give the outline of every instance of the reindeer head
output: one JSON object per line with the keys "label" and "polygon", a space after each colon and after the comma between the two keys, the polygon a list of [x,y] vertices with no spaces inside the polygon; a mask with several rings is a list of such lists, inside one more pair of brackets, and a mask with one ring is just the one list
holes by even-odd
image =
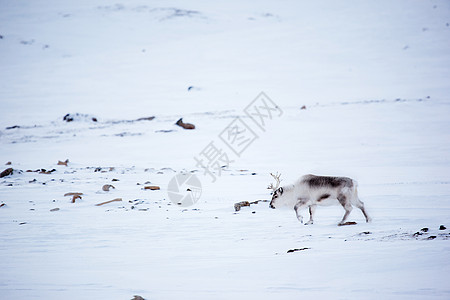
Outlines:
{"label": "reindeer head", "polygon": [[283,193],[283,188],[278,186],[280,186],[281,179],[280,181],[280,177],[282,175],[277,173],[275,176],[273,173],[272,173],[269,174],[276,180],[276,184],[275,187],[273,183],[271,183],[268,187],[268,189],[272,189],[273,191],[272,195],[272,199],[270,203],[269,207],[275,209],[276,201],[276,199],[280,197]]}

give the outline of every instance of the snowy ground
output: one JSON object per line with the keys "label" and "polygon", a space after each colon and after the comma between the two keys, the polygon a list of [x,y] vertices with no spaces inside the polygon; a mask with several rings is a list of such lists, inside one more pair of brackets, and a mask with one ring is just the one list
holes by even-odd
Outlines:
{"label": "snowy ground", "polygon": [[[130,299],[136,294],[148,299],[298,299],[303,296],[324,299],[449,299],[450,251],[450,5],[445,1],[350,1],[338,4],[333,1],[265,1],[258,3],[234,1],[219,5],[207,2],[83,1],[0,1],[0,161],[2,170],[13,167],[13,174],[0,179],[0,299]],[[338,206],[319,208],[314,226],[301,225],[291,210],[271,210],[265,201],[234,211],[235,202],[271,199],[267,186],[272,180],[268,172],[282,172],[283,183],[290,183],[305,173],[349,176],[359,181],[359,193],[374,221],[368,225],[356,208],[349,218],[358,225],[336,227],[344,211]],[[194,206],[180,207],[168,200],[168,182],[181,171],[196,175],[202,183],[202,196]],[[218,136],[239,116],[256,133],[256,140],[237,157]],[[212,142],[233,160],[213,181],[193,160]],[[263,90],[284,112],[267,121],[263,131],[243,111]],[[173,124],[180,118],[197,126],[195,130],[185,130]],[[72,202],[68,192],[81,192],[83,197]],[[62,121],[66,114],[79,114],[73,122]],[[155,191],[143,189],[151,184],[162,188]],[[123,201],[94,206],[119,197]],[[104,184],[112,184],[116,189],[102,191]],[[69,158],[68,166],[56,165]],[[154,120],[137,120],[154,115]]]}

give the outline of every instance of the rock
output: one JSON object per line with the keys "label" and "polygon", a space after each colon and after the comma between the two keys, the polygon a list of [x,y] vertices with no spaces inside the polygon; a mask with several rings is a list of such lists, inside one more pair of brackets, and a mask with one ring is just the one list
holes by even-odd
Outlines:
{"label": "rock", "polygon": [[121,181],[119,179],[113,178],[112,181],[114,182]]}
{"label": "rock", "polygon": [[340,223],[339,222],[338,226],[345,226],[352,225],[356,225],[357,223],[352,221],[348,221],[350,222]]}
{"label": "rock", "polygon": [[430,236],[426,239],[431,240],[432,240],[436,238],[438,236]]}
{"label": "rock", "polygon": [[3,207],[7,205],[5,203],[1,203],[0,206],[1,207]]}
{"label": "rock", "polygon": [[195,125],[188,123],[184,123],[181,117],[175,124],[185,129],[186,129],[190,130],[195,129]]}
{"label": "rock", "polygon": [[66,161],[58,161],[57,165],[61,165],[68,166],[69,160],[69,159],[64,160]]}
{"label": "rock", "polygon": [[54,209],[50,209],[50,212],[53,212],[61,210],[58,208],[52,208]]}
{"label": "rock", "polygon": [[304,110],[306,110],[306,106],[304,105],[299,109]]}
{"label": "rock", "polygon": [[304,247],[306,248],[292,249],[288,250],[287,253],[291,253],[299,251],[302,251],[307,250],[312,248],[310,248]]}
{"label": "rock", "polygon": [[47,174],[47,175],[52,173],[56,171],[56,169],[48,170],[44,169],[40,169],[42,170],[39,170],[39,174]]}
{"label": "rock", "polygon": [[446,230],[446,227],[444,225],[440,225],[439,230]]}
{"label": "rock", "polygon": [[0,178],[2,178],[10,175],[13,174],[13,170],[12,168],[8,168],[6,169],[2,172],[0,174]]}
{"label": "rock", "polygon": [[160,190],[160,187],[158,186],[145,186],[144,189],[147,190]]}
{"label": "rock", "polygon": [[134,295],[134,297],[130,300],[146,300],[144,298],[138,295]]}
{"label": "rock", "polygon": [[421,231],[424,232],[428,232],[429,230],[429,228],[422,228]]}
{"label": "rock", "polygon": [[90,115],[75,113],[77,114],[67,114],[63,117],[63,121],[69,122],[85,120],[96,122],[98,121],[97,118],[89,116]]}
{"label": "rock", "polygon": [[4,165],[12,165],[12,163],[13,162],[9,161]]}
{"label": "rock", "polygon": [[6,130],[17,129],[18,129],[21,127],[17,125],[13,125],[15,126],[6,127]]}
{"label": "rock", "polygon": [[103,184],[102,190],[105,191],[109,191],[111,187],[112,188],[115,189],[115,188],[114,186],[109,184],[105,184],[104,186]]}

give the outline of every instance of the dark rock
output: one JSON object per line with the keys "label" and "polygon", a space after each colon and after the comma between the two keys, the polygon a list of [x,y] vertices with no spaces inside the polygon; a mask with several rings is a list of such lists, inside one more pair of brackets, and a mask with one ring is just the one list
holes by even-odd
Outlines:
{"label": "dark rock", "polygon": [[175,124],[185,129],[186,129],[190,130],[195,129],[195,125],[194,125],[190,123],[184,123],[181,117]]}
{"label": "dark rock", "polygon": [[345,226],[352,225],[356,225],[357,223],[352,221],[348,221],[350,222],[340,223],[339,222],[338,226]]}
{"label": "dark rock", "polygon": [[21,127],[17,125],[13,125],[15,126],[6,127],[7,130],[13,129],[17,129]]}
{"label": "dark rock", "polygon": [[13,170],[12,168],[8,168],[6,169],[2,172],[0,174],[0,178],[2,178],[10,175],[13,174]]}
{"label": "dark rock", "polygon": [[72,116],[70,114],[66,114],[63,118],[64,121],[68,122],[72,122],[74,120]]}
{"label": "dark rock", "polygon": [[306,248],[292,249],[288,250],[287,253],[291,253],[299,251],[302,251],[307,250],[312,248],[308,248],[304,247]]}
{"label": "dark rock", "polygon": [[444,225],[440,225],[439,230],[446,230],[446,227]]}
{"label": "dark rock", "polygon": [[373,234],[371,232],[367,231],[363,232],[362,232],[358,235],[366,235]]}
{"label": "dark rock", "polygon": [[428,232],[429,230],[429,228],[422,228],[421,231],[424,232]]}
{"label": "dark rock", "polygon": [[436,238],[438,236],[430,236],[426,239],[431,240],[432,240]]}

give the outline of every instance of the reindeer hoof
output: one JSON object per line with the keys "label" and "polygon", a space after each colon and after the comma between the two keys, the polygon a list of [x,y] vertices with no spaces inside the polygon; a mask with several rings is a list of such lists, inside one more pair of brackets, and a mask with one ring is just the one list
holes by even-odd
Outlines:
{"label": "reindeer hoof", "polygon": [[313,223],[313,221],[309,220],[311,221],[306,222],[305,225],[312,225]]}

